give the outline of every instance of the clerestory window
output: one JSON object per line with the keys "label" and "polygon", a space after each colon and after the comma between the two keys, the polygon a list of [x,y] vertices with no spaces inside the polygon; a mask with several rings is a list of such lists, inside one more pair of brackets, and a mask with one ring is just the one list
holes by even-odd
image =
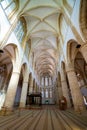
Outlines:
{"label": "clerestory window", "polygon": [[16,36],[19,42],[22,42],[24,34],[23,24],[22,21],[18,21],[18,24],[17,24],[15,29],[14,30]]}
{"label": "clerestory window", "polygon": [[8,18],[11,14],[11,13],[15,11],[16,7],[16,5],[15,0],[1,0],[1,4]]}

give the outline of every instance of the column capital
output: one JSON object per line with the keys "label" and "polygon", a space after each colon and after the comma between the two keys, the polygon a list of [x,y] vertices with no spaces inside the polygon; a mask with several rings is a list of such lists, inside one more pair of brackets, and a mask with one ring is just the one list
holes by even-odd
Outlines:
{"label": "column capital", "polygon": [[75,67],[71,64],[70,64],[66,66],[66,70],[67,74],[69,72],[75,71],[74,68]]}
{"label": "column capital", "polygon": [[69,73],[70,72],[74,72],[74,69],[70,69],[72,70],[68,70],[65,72]]}
{"label": "column capital", "polygon": [[15,74],[20,74],[20,72],[14,71],[12,72]]}
{"label": "column capital", "polygon": [[13,63],[13,73],[19,73],[20,75],[21,67],[20,63],[16,62],[18,63]]}

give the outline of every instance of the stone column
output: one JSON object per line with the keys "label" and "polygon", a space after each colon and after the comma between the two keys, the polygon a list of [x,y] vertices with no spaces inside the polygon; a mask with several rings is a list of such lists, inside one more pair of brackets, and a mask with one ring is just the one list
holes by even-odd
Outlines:
{"label": "stone column", "polygon": [[20,105],[21,109],[23,107],[25,107],[26,103],[27,92],[28,82],[24,81],[23,80],[22,92],[21,92]]}
{"label": "stone column", "polygon": [[48,78],[48,87],[49,85],[49,76]]}
{"label": "stone column", "polygon": [[53,86],[53,78],[51,76],[51,82]]}
{"label": "stone column", "polygon": [[45,85],[45,76],[44,78],[44,87]]}
{"label": "stone column", "polygon": [[80,47],[80,51],[82,54],[87,64],[87,43],[85,44],[84,44]]}
{"label": "stone column", "polygon": [[34,82],[34,92],[36,92],[36,82]]}
{"label": "stone column", "polygon": [[40,77],[40,85],[42,85],[42,77]]}
{"label": "stone column", "polygon": [[74,69],[74,68],[69,67],[71,68],[67,67],[67,74],[68,78],[71,91],[72,98],[74,106],[75,111],[80,112],[84,110],[85,110],[85,108],[83,98],[81,93],[80,90],[77,79]]}
{"label": "stone column", "polygon": [[33,81],[33,92],[36,92],[35,88],[36,90],[36,84],[34,79]]}
{"label": "stone column", "polygon": [[58,93],[59,101],[63,95],[61,84],[61,81],[58,75],[58,81],[57,79],[58,87]]}
{"label": "stone column", "polygon": [[61,73],[61,83],[63,95],[66,99],[67,101],[67,107],[70,108],[71,106],[69,95],[69,92],[67,84],[66,79],[64,72],[64,70],[62,70]]}
{"label": "stone column", "polygon": [[46,83],[47,81],[47,86],[48,86],[48,76],[46,80],[47,80]]}
{"label": "stone column", "polygon": [[50,88],[48,88],[48,98],[50,98]]}
{"label": "stone column", "polygon": [[35,92],[37,92],[37,83],[35,81]]}
{"label": "stone column", "polygon": [[[6,77],[4,81],[3,87],[2,87],[6,92],[9,80],[10,72],[6,74],[5,73],[5,77]],[[10,70],[9,69],[9,71],[10,71]]]}
{"label": "stone column", "polygon": [[36,84],[36,93],[37,91],[37,82]]}
{"label": "stone column", "polygon": [[8,107],[7,108],[12,110],[13,108],[15,97],[17,89],[19,79],[20,73],[17,71],[14,72],[13,70],[11,78],[9,83],[7,92],[4,104],[4,107]]}
{"label": "stone column", "polygon": [[61,86],[58,86],[58,92],[59,98],[60,100],[63,95],[62,88]]}
{"label": "stone column", "polygon": [[22,89],[20,101],[20,107],[25,107],[26,103],[27,94],[28,86],[28,80],[29,76],[28,78],[29,73],[25,71],[24,77],[22,78],[24,78],[23,81]]}
{"label": "stone column", "polygon": [[46,98],[46,89],[44,87],[44,98]]}
{"label": "stone column", "polygon": [[35,88],[37,88],[37,92],[39,92],[39,88],[37,83],[37,87]]}
{"label": "stone column", "polygon": [[[58,89],[58,79],[57,77],[55,84],[55,89],[54,87],[55,91],[55,95],[56,93],[55,97],[56,95],[56,104],[59,104],[59,100]],[[51,88],[51,90],[52,90],[52,89]]]}
{"label": "stone column", "polygon": [[39,92],[41,92],[41,87],[39,85]]}
{"label": "stone column", "polygon": [[41,84],[43,87],[44,85],[44,77],[42,77]]}
{"label": "stone column", "polygon": [[33,79],[31,75],[30,80],[29,89],[29,93],[32,93],[33,91]]}

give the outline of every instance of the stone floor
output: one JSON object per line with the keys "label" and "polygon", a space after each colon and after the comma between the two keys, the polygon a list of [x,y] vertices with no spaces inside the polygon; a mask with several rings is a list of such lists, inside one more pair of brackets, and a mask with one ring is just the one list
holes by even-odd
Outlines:
{"label": "stone floor", "polygon": [[42,106],[42,108],[40,109],[35,109],[31,110],[33,109],[27,110],[29,109],[18,111],[20,110],[16,110],[12,115],[6,116],[0,116],[0,130],[87,130],[87,111],[86,111],[83,113],[77,113],[72,110],[61,111],[55,106],[48,105],[46,106]]}

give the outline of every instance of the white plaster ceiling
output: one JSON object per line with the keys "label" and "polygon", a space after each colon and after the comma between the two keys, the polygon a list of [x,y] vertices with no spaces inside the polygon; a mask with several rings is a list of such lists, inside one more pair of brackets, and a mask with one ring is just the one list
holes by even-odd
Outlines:
{"label": "white plaster ceiling", "polygon": [[[28,39],[31,39],[31,43],[32,55],[33,59],[31,61],[33,60],[34,68],[36,72],[39,76],[55,76],[56,72],[58,55],[57,48],[58,42],[57,44],[59,37],[59,16],[61,12],[62,0],[25,0],[20,0],[20,8],[23,7],[23,8],[20,14],[22,16],[25,18],[27,25],[27,32]],[[22,6],[22,1],[23,1],[23,5]]]}

